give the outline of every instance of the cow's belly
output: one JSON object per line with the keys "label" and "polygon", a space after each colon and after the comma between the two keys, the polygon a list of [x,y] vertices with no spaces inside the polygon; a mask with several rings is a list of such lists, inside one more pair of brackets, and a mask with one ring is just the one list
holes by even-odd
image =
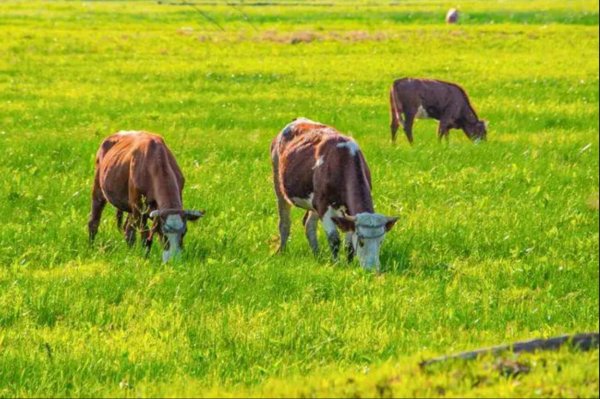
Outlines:
{"label": "cow's belly", "polygon": [[310,180],[305,178],[303,179],[298,179],[297,176],[291,177],[283,180],[282,184],[285,197],[292,205],[305,209],[311,210],[315,207],[313,206],[314,192],[312,181],[312,174]]}
{"label": "cow's belly", "polygon": [[310,193],[307,197],[303,198],[301,197],[293,197],[289,198],[290,202],[294,205],[300,208],[308,210],[315,210],[314,204],[313,203],[314,197],[314,193]]}
{"label": "cow's belly", "polygon": [[104,196],[109,203],[121,210],[127,212],[131,211],[129,204],[129,177],[119,168],[109,168],[101,172],[100,177],[100,185]]}
{"label": "cow's belly", "polygon": [[433,118],[422,105],[418,107],[415,117],[419,119],[431,119]]}
{"label": "cow's belly", "polygon": [[303,209],[313,209],[314,187],[313,182],[315,161],[313,151],[298,151],[281,159],[280,166],[280,182],[282,190],[288,202]]}

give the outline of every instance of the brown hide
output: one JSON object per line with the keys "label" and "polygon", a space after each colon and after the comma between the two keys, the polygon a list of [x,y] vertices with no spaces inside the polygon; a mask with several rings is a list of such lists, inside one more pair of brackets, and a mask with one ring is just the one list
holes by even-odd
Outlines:
{"label": "brown hide", "polygon": [[[117,224],[120,230],[123,212],[129,212],[124,228],[125,237],[129,245],[134,245],[136,232],[140,232],[144,244],[149,252],[155,231],[163,238],[166,250],[163,254],[163,260],[167,260],[181,248],[183,237],[187,229],[186,222],[198,219],[203,214],[195,211],[186,211],[182,209],[182,192],[184,184],[184,178],[173,155],[161,137],[152,133],[132,131],[114,134],[106,138],[101,144],[96,156],[94,184],[92,191],[92,205],[88,225],[90,242],[97,233],[102,213],[106,203],[110,203],[117,208]],[[147,221],[156,209],[152,229],[147,229]]]}
{"label": "brown hide", "polygon": [[97,154],[96,165],[99,187],[107,200],[118,209],[125,212],[131,212],[136,208],[143,212],[141,200],[143,199],[148,206],[149,210],[158,209],[182,209],[182,192],[184,184],[184,179],[181,171],[173,155],[159,135],[143,132],[115,133],[104,140]]}
{"label": "brown hide", "polygon": [[453,128],[462,129],[470,139],[485,139],[486,133],[485,122],[479,119],[475,110],[472,106],[466,92],[457,84],[436,80],[404,78],[395,81],[390,91],[391,119],[391,125],[392,141],[395,141],[396,133],[401,123],[409,141],[413,142],[412,129],[415,118],[432,118],[440,121],[438,132],[439,138],[448,137],[449,130]]}
{"label": "brown hide", "polygon": [[341,134],[332,128],[312,121],[299,120],[287,126],[273,141],[271,151],[274,164],[276,193],[292,205],[301,206],[297,199],[308,199],[313,194],[312,208],[322,218],[329,206],[335,209],[344,209],[351,215],[363,212],[374,213],[371,195],[371,179],[370,172],[363,155],[354,140]]}

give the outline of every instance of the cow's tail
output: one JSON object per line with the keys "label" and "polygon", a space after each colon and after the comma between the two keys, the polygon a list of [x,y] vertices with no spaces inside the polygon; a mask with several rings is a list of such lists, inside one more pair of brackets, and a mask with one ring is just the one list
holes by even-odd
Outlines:
{"label": "cow's tail", "polygon": [[396,139],[396,135],[399,127],[401,124],[404,125],[404,122],[402,118],[402,105],[397,100],[395,89],[395,85],[393,84],[390,90],[390,107],[391,121],[390,125],[391,133],[392,143],[395,143]]}

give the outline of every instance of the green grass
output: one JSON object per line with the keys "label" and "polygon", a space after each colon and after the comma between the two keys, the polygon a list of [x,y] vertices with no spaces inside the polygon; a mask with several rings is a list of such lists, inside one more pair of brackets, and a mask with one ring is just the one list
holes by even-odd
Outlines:
{"label": "green grass", "polygon": [[[233,7],[204,6],[199,9],[220,25],[223,31],[192,8],[148,2],[6,2],[0,3],[0,139],[0,215],[0,396],[180,396],[184,395],[319,396],[598,396],[598,351],[580,355],[569,351],[522,357],[532,371],[507,378],[494,370],[495,359],[443,366],[427,372],[417,369],[419,359],[480,346],[580,331],[598,331],[598,165],[599,147],[598,4],[590,1],[464,2],[462,24],[448,27],[442,21],[450,2],[356,3],[332,7],[298,6],[242,7],[250,23]],[[357,263],[331,262],[326,251],[317,260],[311,256],[301,225],[302,212],[295,210],[289,251],[283,256],[272,256],[278,232],[268,150],[271,138],[294,117],[301,115],[330,124],[358,139],[372,170],[376,211],[402,217],[382,247],[383,275],[364,273]],[[95,246],[88,247],[86,225],[90,204],[94,152],[104,136],[121,129],[144,129],[163,134],[186,175],[185,204],[206,210],[206,216],[190,228],[182,261],[162,266],[158,247],[144,260],[141,247],[129,250],[115,227],[114,209],[107,207]],[[480,115],[491,122],[488,143],[473,146],[460,131],[452,131],[449,146],[437,144],[434,121],[418,121],[414,147],[390,145],[387,94],[393,78],[420,75],[459,82],[466,88]]]}

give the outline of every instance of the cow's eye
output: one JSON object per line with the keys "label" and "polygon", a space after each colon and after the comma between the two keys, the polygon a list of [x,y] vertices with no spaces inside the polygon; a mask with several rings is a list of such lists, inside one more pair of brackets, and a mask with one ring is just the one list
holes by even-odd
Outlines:
{"label": "cow's eye", "polygon": [[363,239],[359,239],[358,242],[359,246],[362,247],[364,246],[364,241]]}

